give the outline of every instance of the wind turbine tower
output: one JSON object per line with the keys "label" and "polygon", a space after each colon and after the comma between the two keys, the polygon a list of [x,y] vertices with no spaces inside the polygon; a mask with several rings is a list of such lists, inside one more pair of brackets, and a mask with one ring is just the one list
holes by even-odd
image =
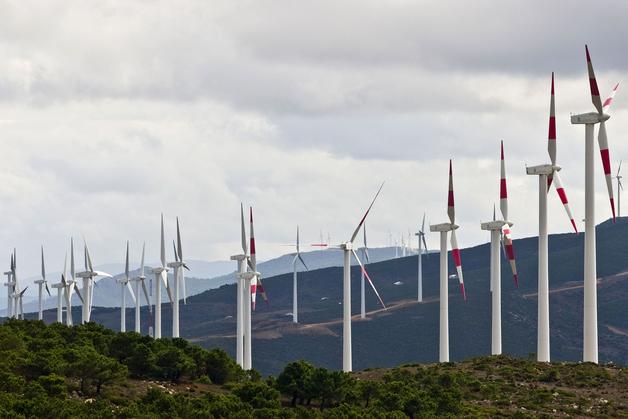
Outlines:
{"label": "wind turbine tower", "polygon": [[449,232],[451,232],[451,238],[452,256],[455,265],[460,286],[460,290],[465,301],[466,296],[463,279],[460,252],[456,237],[455,230],[459,228],[455,223],[455,214],[453,180],[452,163],[450,159],[449,170],[449,178],[448,207],[447,211],[450,222],[433,225],[430,226],[430,232],[440,232],[440,306],[439,311],[440,315],[439,352],[439,362],[449,362],[449,338],[448,315],[448,282],[447,237]]}
{"label": "wind turbine tower", "polygon": [[46,279],[43,245],[41,248],[41,272],[42,278],[33,282],[38,285],[38,320],[43,320],[43,288],[45,287],[48,296],[52,296],[51,295]]}
{"label": "wind turbine tower", "polygon": [[418,289],[417,302],[423,302],[423,292],[422,263],[422,257],[423,251],[422,246],[425,245],[425,250],[427,253],[427,246],[425,236],[425,213],[424,213],[422,222],[420,230],[415,234],[418,239]]}
{"label": "wind turbine tower", "polygon": [[598,136],[598,140],[613,219],[615,221],[614,197],[612,183],[610,158],[605,124],[610,117],[607,112],[611,105],[615,94],[618,88],[618,83],[613,89],[608,99],[602,103],[588,48],[585,46],[589,80],[592,102],[597,111],[571,116],[571,124],[585,124],[585,234],[584,277],[584,315],[583,348],[583,362],[589,362],[598,363],[597,299],[596,243],[595,223],[594,144],[594,136],[595,124],[600,124]]}
{"label": "wind turbine tower", "polygon": [[[502,215],[502,219],[481,223],[481,229],[490,231],[491,236],[490,279],[492,286],[492,336],[491,355],[501,355],[502,351],[501,316],[501,269],[500,238],[503,232],[505,236],[510,236],[510,228],[513,224],[509,221],[508,214],[507,188],[506,181],[504,156],[503,141],[501,147],[500,198],[500,210]],[[504,237],[505,248],[507,249],[507,255],[511,262],[515,283],[517,286],[518,281],[515,264],[513,244],[510,237]]]}

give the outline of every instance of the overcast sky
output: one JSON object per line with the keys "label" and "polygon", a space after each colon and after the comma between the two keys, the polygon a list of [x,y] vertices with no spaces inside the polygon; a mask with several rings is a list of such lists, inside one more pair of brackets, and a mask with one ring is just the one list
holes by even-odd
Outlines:
{"label": "overcast sky", "polygon": [[[569,125],[569,113],[591,111],[583,44],[589,44],[601,92],[605,94],[628,73],[628,7],[626,2],[556,1],[459,2],[361,1],[38,1],[0,1],[0,229],[0,263],[8,263],[10,248],[17,246],[24,276],[37,273],[39,245],[44,243],[50,272],[61,268],[70,236],[87,238],[96,263],[123,261],[125,240],[131,240],[133,259],[138,260],[142,240],[147,240],[148,260],[158,259],[159,214],[164,211],[168,236],[172,237],[175,215],[181,218],[186,257],[205,260],[224,259],[238,251],[239,202],[254,205],[259,258],[266,259],[286,251],[280,244],[293,242],[296,224],[300,224],[304,243],[317,242],[321,230],[335,242],[348,238],[382,180],[387,183],[368,220],[369,245],[387,245],[389,230],[396,234],[415,230],[425,210],[430,223],[446,220],[447,160],[453,157],[460,244],[465,247],[485,242],[489,236],[478,225],[491,217],[493,203],[498,201],[499,139],[505,142],[514,237],[537,234],[537,179],[525,175],[525,166],[549,162],[546,150],[550,75],[555,70],[559,165],[579,228],[584,214],[584,127]],[[607,127],[614,170],[622,156],[628,158],[628,93],[620,89]],[[567,232],[571,228],[554,190],[549,200],[550,233]],[[596,154],[597,222],[610,216],[599,158]],[[427,236],[430,247],[437,247],[436,233]]]}

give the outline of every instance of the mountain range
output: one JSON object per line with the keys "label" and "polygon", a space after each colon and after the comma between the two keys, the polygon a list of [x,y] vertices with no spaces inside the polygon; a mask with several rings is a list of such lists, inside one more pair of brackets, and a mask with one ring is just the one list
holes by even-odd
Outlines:
{"label": "mountain range", "polygon": [[[371,290],[367,292],[368,319],[360,320],[356,314],[353,320],[353,348],[354,370],[372,367],[388,367],[408,363],[438,361],[438,255],[424,256],[424,303],[416,303],[416,277],[417,255],[368,264],[369,272],[388,307],[382,310]],[[269,296],[269,304],[259,303],[253,315],[253,366],[264,374],[276,373],[288,362],[301,359],[329,368],[340,369],[342,345],[342,269],[336,266],[299,273],[300,325],[293,325],[290,314],[292,301],[292,274],[285,274],[264,278],[264,285]],[[620,218],[615,225],[608,220],[597,227],[598,305],[600,360],[626,364],[628,360],[628,319],[626,312],[628,297],[628,218]],[[580,360],[582,356],[583,290],[583,234],[552,234],[549,239],[550,308],[551,360]],[[450,348],[452,361],[490,353],[491,294],[489,288],[489,245],[485,244],[461,250],[468,300],[463,302],[454,279],[450,281]],[[505,354],[524,356],[535,353],[537,324],[537,237],[514,240],[521,286],[516,289],[506,261],[502,262],[503,349]],[[233,356],[235,349],[235,284],[225,284],[189,298],[186,305],[181,305],[181,335],[206,347],[222,347]],[[92,319],[114,329],[119,327],[119,308],[95,308]],[[359,311],[359,270],[352,269],[352,307],[355,314]],[[163,304],[163,336],[169,336],[171,313],[169,304]],[[149,320],[144,307],[142,330],[147,330]],[[45,319],[52,322],[55,312],[47,311]],[[127,329],[132,327],[133,317],[129,311]],[[80,318],[80,307],[74,307],[75,318]]]}

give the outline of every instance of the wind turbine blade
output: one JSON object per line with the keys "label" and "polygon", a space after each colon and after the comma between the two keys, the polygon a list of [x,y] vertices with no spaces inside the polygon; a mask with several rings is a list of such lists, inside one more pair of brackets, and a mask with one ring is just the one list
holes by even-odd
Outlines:
{"label": "wind turbine blade", "polygon": [[45,282],[46,278],[45,266],[44,257],[44,253],[43,244],[41,247],[41,272],[42,278]]}
{"label": "wind turbine blade", "polygon": [[174,299],[173,298],[166,271],[164,269],[161,274],[162,282],[163,282],[166,289],[167,293],[170,303],[173,303]]}
{"label": "wind turbine blade", "polygon": [[126,248],[125,269],[125,276],[128,282],[129,278],[129,242],[127,239]]}
{"label": "wind turbine blade", "polygon": [[603,103],[603,112],[605,112],[609,109],[613,102],[614,97],[619,87],[619,83],[617,83],[614,87],[609,95],[609,96]]}
{"label": "wind turbine blade", "polygon": [[140,277],[144,278],[145,274],[145,243],[144,241],[142,249],[141,262],[140,273]]}
{"label": "wind turbine blade", "polygon": [[177,216],[176,218],[177,235],[177,239],[178,257],[179,261],[183,262],[182,242],[181,238],[179,220]]}
{"label": "wind turbine blade", "polygon": [[617,173],[617,176],[619,176],[621,168],[622,163],[621,159],[620,162]]}
{"label": "wind turbine blade", "polygon": [[422,242],[423,240],[425,254],[429,256],[428,248],[426,243],[425,234],[422,234],[421,237]]}
{"label": "wind turbine blade", "polygon": [[449,176],[448,199],[448,207],[447,212],[451,223],[454,224],[455,222],[455,210],[454,197],[453,180],[452,161],[450,158],[449,165]]}
{"label": "wind turbine blade", "polygon": [[243,209],[243,205],[241,202],[241,242],[242,250],[244,255],[247,255],[247,243],[245,225]]}
{"label": "wind turbine blade", "polygon": [[567,197],[566,192],[563,186],[561,178],[558,172],[554,172],[554,181],[555,179],[554,185],[567,214],[573,227],[575,232],[578,233],[578,231],[572,214],[569,206]]}
{"label": "wind turbine blade", "polygon": [[86,242],[85,243],[85,251],[87,258],[88,267],[90,272],[94,271],[93,265],[90,252],[88,246]]}
{"label": "wind turbine blade", "polygon": [[255,240],[253,220],[252,207],[250,207],[250,260],[250,264],[253,271],[256,271],[256,251]]}
{"label": "wind turbine blade", "polygon": [[298,258],[306,269],[307,270],[309,271],[309,269],[305,262],[301,256],[300,252],[298,255],[297,253],[297,256]]}
{"label": "wind turbine blade", "polygon": [[151,303],[149,294],[144,280],[142,278],[141,283],[142,289],[146,299],[147,304],[149,308],[149,311],[151,311]]}
{"label": "wind turbine blade", "polygon": [[423,233],[425,229],[425,221],[426,215],[424,212],[423,216],[421,228],[421,233]]}
{"label": "wind turbine blade", "polygon": [[503,141],[501,143],[500,175],[500,209],[503,219],[504,220],[508,221],[508,198],[506,177],[505,166],[504,152]]}
{"label": "wind turbine blade", "polygon": [[297,253],[300,253],[300,246],[299,231],[299,227],[297,224],[296,237],[296,249]]}
{"label": "wind turbine blade", "polygon": [[[556,165],[557,152],[556,143],[556,132],[555,109],[555,103],[554,80],[554,74],[552,71],[551,86],[550,113],[549,118],[548,141],[548,151],[552,164],[552,165]],[[551,175],[548,179],[548,189],[551,184],[552,180]]]}
{"label": "wind turbine blade", "polygon": [[451,245],[452,249],[451,252],[454,263],[459,281],[461,294],[466,302],[466,294],[464,286],[463,274],[462,270],[461,261],[461,257],[456,235],[455,230],[451,230]]}
{"label": "wind turbine blade", "polygon": [[592,63],[587,45],[585,45],[586,56],[589,80],[592,102],[599,114],[603,113],[603,108],[601,99],[598,87],[593,68]]}
{"label": "wind turbine blade", "polygon": [[50,289],[49,290],[48,283],[46,282],[44,282],[44,284],[46,291],[50,298],[51,294]]}
{"label": "wind turbine blade", "polygon": [[166,268],[166,257],[165,242],[164,227],[163,216],[163,212],[161,215],[161,254],[160,252],[162,267]]}
{"label": "wind turbine blade", "polygon": [[177,262],[179,261],[178,254],[175,242],[175,240],[172,241],[173,247],[173,251],[176,263]]}
{"label": "wind turbine blade", "polygon": [[610,155],[608,147],[607,135],[605,125],[605,121],[601,121],[598,134],[598,142],[601,156],[608,194],[612,212],[613,219],[614,223],[616,219],[614,201],[614,197],[612,181]]}
{"label": "wind turbine blade", "polygon": [[518,279],[513,242],[511,235],[511,231],[507,225],[503,229],[503,244],[506,254],[508,260],[512,270],[514,282],[517,289],[519,285]]}
{"label": "wind turbine blade", "polygon": [[[180,275],[181,283],[180,281],[183,297],[183,303],[187,305],[187,296],[186,283],[185,270],[181,269]],[[186,269],[188,269],[186,265],[181,265]]]}
{"label": "wind turbine blade", "polygon": [[[80,292],[79,288],[73,285],[72,286],[71,292],[70,294],[75,291],[81,302],[84,303],[84,300]],[[71,299],[71,294],[70,297]]]}
{"label": "wind turbine blade", "polygon": [[136,302],[136,297],[131,285],[132,284],[128,281],[126,281],[126,287],[131,297],[133,304],[137,303]]}
{"label": "wind turbine blade", "polygon": [[380,303],[384,309],[387,309],[375,286],[373,282],[361,261],[358,256],[357,253],[354,249],[351,249],[352,252],[354,256],[358,262],[362,272],[367,279],[369,283],[374,291]]}
{"label": "wind turbine blade", "polygon": [[374,197],[371,203],[353,233],[351,237],[350,242],[353,243],[360,229],[364,223],[366,218],[368,215],[374,203],[381,191],[383,187],[385,182],[382,182],[381,186],[380,187]]}

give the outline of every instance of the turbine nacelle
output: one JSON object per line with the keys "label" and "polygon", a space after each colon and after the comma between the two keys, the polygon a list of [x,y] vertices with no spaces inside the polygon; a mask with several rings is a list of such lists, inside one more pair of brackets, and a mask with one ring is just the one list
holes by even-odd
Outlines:
{"label": "turbine nacelle", "polygon": [[347,251],[352,251],[353,249],[353,243],[351,242],[346,242],[339,245],[340,249]]}
{"label": "turbine nacelle", "polygon": [[455,224],[449,223],[442,223],[440,224],[430,225],[430,231],[433,232],[447,232],[455,230],[459,228],[459,226]]}
{"label": "turbine nacelle", "polygon": [[526,173],[529,175],[543,175],[550,176],[554,174],[552,173],[558,172],[562,169],[559,165],[546,164],[542,164],[544,165],[530,166],[531,167],[526,166]]}
{"label": "turbine nacelle", "polygon": [[606,121],[610,118],[610,115],[602,113],[602,114],[595,112],[591,112],[587,113],[574,115],[571,115],[571,124],[593,124],[600,123]]}
{"label": "turbine nacelle", "polygon": [[481,229],[483,230],[487,230],[491,231],[494,230],[501,231],[502,229],[505,225],[512,226],[513,224],[514,223],[508,221],[502,220],[494,220],[487,222],[481,223]]}

